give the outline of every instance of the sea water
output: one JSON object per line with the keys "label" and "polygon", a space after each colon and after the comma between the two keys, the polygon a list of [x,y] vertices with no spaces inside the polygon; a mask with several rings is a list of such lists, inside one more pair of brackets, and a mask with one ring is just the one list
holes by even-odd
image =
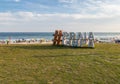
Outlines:
{"label": "sea water", "polygon": [[[11,40],[26,39],[42,39],[43,38],[47,40],[52,40],[53,38],[53,36],[54,32],[0,32],[0,40],[6,40],[11,39]],[[94,34],[95,39],[106,38],[115,38],[120,39],[119,36],[120,38],[120,32],[93,32]]]}
{"label": "sea water", "polygon": [[9,40],[7,39],[13,40],[26,39],[42,39],[43,38],[47,40],[51,40],[53,37],[53,32],[1,32],[0,35],[0,40]]}

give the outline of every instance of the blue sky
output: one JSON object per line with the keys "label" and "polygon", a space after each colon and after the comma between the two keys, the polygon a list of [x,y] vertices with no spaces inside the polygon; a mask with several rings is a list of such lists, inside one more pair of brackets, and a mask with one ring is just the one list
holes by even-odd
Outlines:
{"label": "blue sky", "polygon": [[87,31],[104,32],[120,32],[120,23],[119,25],[120,19],[120,0],[0,0],[0,28],[1,32],[47,32],[52,31],[52,32],[56,29],[61,29],[64,31],[79,31],[83,32],[84,31],[89,32]]}

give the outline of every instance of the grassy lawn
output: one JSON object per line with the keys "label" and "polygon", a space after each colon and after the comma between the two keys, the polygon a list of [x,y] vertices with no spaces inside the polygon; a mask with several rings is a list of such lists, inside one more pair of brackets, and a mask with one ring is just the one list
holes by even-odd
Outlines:
{"label": "grassy lawn", "polygon": [[120,44],[96,44],[96,46],[94,49],[86,48],[76,48],[60,47],[48,45],[0,45],[0,84],[120,84]]}

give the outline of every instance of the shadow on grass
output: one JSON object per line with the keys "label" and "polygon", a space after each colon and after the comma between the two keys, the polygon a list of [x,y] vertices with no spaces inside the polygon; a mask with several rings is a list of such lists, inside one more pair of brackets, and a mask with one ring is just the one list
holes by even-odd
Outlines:
{"label": "shadow on grass", "polygon": [[76,56],[80,56],[84,55],[88,56],[90,54],[60,54],[56,55],[35,55],[31,57],[38,58],[42,58],[55,57],[55,58],[58,57],[69,57]]}
{"label": "shadow on grass", "polygon": [[48,45],[7,45],[9,46],[5,45],[7,46],[1,46],[4,47],[13,48],[17,48],[28,49],[33,50],[38,49],[36,50],[41,49],[45,49],[43,50],[48,49],[54,49],[52,50],[59,49],[93,49],[95,48],[87,47],[73,47],[65,46],[59,45],[61,46]]}
{"label": "shadow on grass", "polygon": [[43,55],[34,55],[31,57],[38,58],[49,58],[56,57],[54,58],[58,57],[56,58],[61,57],[71,57],[82,56],[93,57],[100,56],[98,57],[102,57],[104,56],[99,53],[75,53],[77,54],[70,53],[66,54],[68,53],[64,54],[66,53],[60,53],[62,54],[57,54]]}

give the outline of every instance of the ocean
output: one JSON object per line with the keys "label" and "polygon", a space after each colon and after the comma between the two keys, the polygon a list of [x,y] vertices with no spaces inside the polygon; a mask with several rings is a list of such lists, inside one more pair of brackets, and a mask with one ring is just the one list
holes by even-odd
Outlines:
{"label": "ocean", "polygon": [[[0,40],[8,40],[9,39],[13,40],[24,39],[39,39],[43,38],[47,40],[52,40],[53,38],[53,36],[54,32],[0,32]],[[120,32],[94,32],[94,35],[95,39],[102,38],[116,38],[120,39],[119,36],[120,38]]]}
{"label": "ocean", "polygon": [[10,39],[13,40],[26,39],[38,39],[38,40],[43,38],[47,40],[51,40],[53,37],[53,32],[4,32],[0,33],[0,40],[6,40]]}

